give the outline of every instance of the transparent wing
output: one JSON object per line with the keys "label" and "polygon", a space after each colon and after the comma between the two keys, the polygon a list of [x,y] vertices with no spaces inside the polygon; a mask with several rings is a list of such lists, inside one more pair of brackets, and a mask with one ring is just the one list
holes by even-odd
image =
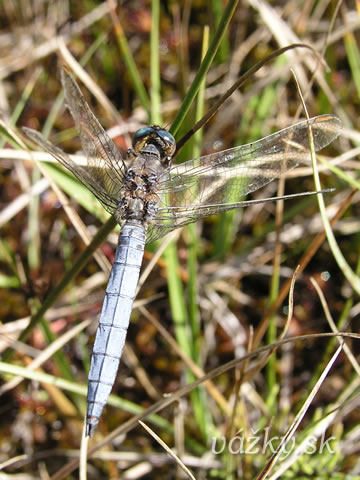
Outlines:
{"label": "transparent wing", "polygon": [[90,109],[72,75],[63,70],[61,79],[65,94],[66,104],[73,118],[78,131],[84,153],[87,159],[87,166],[82,166],[77,164],[63,151],[49,142],[39,133],[39,132],[23,127],[24,132],[44,149],[58,160],[61,164],[72,172],[98,199],[106,210],[113,214],[117,207],[120,196],[120,191],[123,185],[122,181],[126,171],[123,157],[120,151],[104,130]]}
{"label": "transparent wing", "polygon": [[92,175],[91,168],[78,165],[64,152],[62,150],[46,140],[39,132],[23,126],[23,130],[29,138],[33,140],[43,148],[46,151],[52,155],[55,159],[69,170],[93,193],[103,206],[109,213],[114,214],[118,204],[115,198],[108,194],[106,190],[103,188],[103,184],[99,184],[95,176]]}
{"label": "transparent wing", "polygon": [[[91,177],[97,185],[101,186],[102,192],[115,199],[119,199],[119,192],[122,187],[122,179],[126,173],[126,169],[123,157],[120,151],[104,130],[101,125],[92,112],[72,75],[63,70],[61,79],[65,94],[66,104],[73,118],[78,131],[83,150],[86,156]],[[87,185],[89,175],[84,176],[84,168],[75,173],[73,168],[77,169],[76,165],[72,164],[70,169],[77,177],[81,181]],[[69,168],[68,164],[59,159],[60,163]]]}
{"label": "transparent wing", "polygon": [[315,151],[320,150],[333,141],[339,134],[341,127],[341,122],[337,117],[330,115],[322,115],[289,127],[250,144],[237,147],[198,158],[173,167],[159,182],[158,194],[160,198],[159,208],[152,224],[148,225],[148,242],[153,241],[174,229],[202,218],[242,206],[246,206],[246,202],[238,202],[242,197],[260,188],[299,164],[310,160],[308,126],[311,126],[314,139]]}

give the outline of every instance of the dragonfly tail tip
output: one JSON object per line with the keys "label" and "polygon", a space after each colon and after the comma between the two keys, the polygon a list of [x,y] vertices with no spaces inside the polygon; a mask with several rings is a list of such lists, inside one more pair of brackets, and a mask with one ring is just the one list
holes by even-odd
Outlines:
{"label": "dragonfly tail tip", "polygon": [[89,423],[86,424],[85,435],[87,437],[92,437],[93,434],[97,424]]}

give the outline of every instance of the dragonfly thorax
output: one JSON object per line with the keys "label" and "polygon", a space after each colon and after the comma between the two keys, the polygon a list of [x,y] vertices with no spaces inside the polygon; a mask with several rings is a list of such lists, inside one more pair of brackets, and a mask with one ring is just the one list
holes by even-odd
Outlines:
{"label": "dragonfly thorax", "polygon": [[120,224],[126,221],[131,221],[131,220],[142,223],[146,223],[153,218],[156,212],[156,205],[158,202],[156,196],[149,194],[137,197],[128,195],[122,198],[116,211],[114,215],[116,219]]}
{"label": "dragonfly thorax", "polygon": [[157,182],[166,169],[161,162],[159,153],[154,145],[146,145],[140,154],[134,152],[134,156],[123,180],[123,186],[120,191],[118,208],[115,214],[118,221],[133,220],[146,223],[153,218],[156,212],[156,206],[160,200],[157,194]]}

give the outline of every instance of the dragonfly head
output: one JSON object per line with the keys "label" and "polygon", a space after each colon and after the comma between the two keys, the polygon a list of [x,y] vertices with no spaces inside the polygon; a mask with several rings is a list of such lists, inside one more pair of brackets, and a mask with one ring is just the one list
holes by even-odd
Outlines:
{"label": "dragonfly head", "polygon": [[167,166],[169,165],[176,148],[176,143],[174,137],[166,130],[158,126],[147,126],[136,131],[132,139],[132,144],[134,151],[138,154],[148,151],[152,153],[158,153],[161,162]]}

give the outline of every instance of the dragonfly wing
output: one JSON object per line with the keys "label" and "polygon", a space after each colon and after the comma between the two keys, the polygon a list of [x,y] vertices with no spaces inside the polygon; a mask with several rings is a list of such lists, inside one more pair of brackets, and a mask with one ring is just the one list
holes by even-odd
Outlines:
{"label": "dragonfly wing", "polygon": [[123,178],[126,173],[126,169],[121,152],[107,134],[92,112],[72,75],[63,70],[61,79],[65,94],[66,104],[73,118],[78,131],[84,153],[87,159],[87,166],[81,166],[72,161],[69,156],[46,140],[36,131],[24,128],[25,133],[57,159],[62,165],[68,169],[86,186],[91,190],[102,204],[106,210],[113,214],[117,206],[123,184]]}
{"label": "dragonfly wing", "polygon": [[341,127],[341,122],[337,117],[330,115],[323,115],[296,124],[250,144],[237,147],[198,158],[184,163],[174,167],[167,173],[167,177],[160,181],[159,192],[160,200],[159,207],[152,223],[148,226],[147,237],[148,242],[160,237],[174,229],[205,217],[247,205],[247,202],[240,201],[242,197],[260,188],[299,164],[310,160],[308,126],[312,128],[315,150],[320,150],[333,141],[339,134]]}
{"label": "dragonfly wing", "polygon": [[[337,117],[330,115],[322,115],[294,125],[252,143],[204,156],[173,167],[164,179],[159,185],[159,191],[162,195],[161,204],[165,209],[169,207],[193,207],[209,204],[209,205],[237,202],[244,196],[260,188],[299,164],[310,160],[308,126],[311,126],[314,139],[315,151],[320,150],[329,144],[340,134],[341,122]],[[164,214],[160,207],[159,214]]]}
{"label": "dragonfly wing", "polygon": [[122,181],[126,171],[123,156],[118,148],[107,134],[95,116],[92,112],[72,75],[62,70],[61,80],[65,93],[66,104],[73,118],[78,131],[83,150],[86,154],[88,165],[91,170],[91,174],[107,193],[114,198],[119,198],[119,193],[122,186]]}
{"label": "dragonfly wing", "polygon": [[77,164],[64,152],[59,148],[55,146],[44,138],[39,132],[29,128],[23,127],[23,129],[27,136],[36,142],[41,147],[50,154],[61,164],[69,170],[93,193],[103,206],[109,213],[114,214],[118,203],[104,188],[103,182],[98,183],[96,176],[92,175],[91,169]]}
{"label": "dragonfly wing", "polygon": [[163,237],[175,229],[189,224],[212,215],[217,215],[236,208],[241,208],[256,204],[260,204],[293,198],[311,195],[318,193],[324,193],[327,191],[325,190],[317,192],[305,192],[277,197],[264,198],[255,200],[251,200],[229,203],[225,203],[218,205],[209,205],[197,206],[192,208],[188,207],[174,207],[170,210],[164,212],[162,217],[159,213],[152,222],[148,225],[147,229],[146,242],[150,243]]}

